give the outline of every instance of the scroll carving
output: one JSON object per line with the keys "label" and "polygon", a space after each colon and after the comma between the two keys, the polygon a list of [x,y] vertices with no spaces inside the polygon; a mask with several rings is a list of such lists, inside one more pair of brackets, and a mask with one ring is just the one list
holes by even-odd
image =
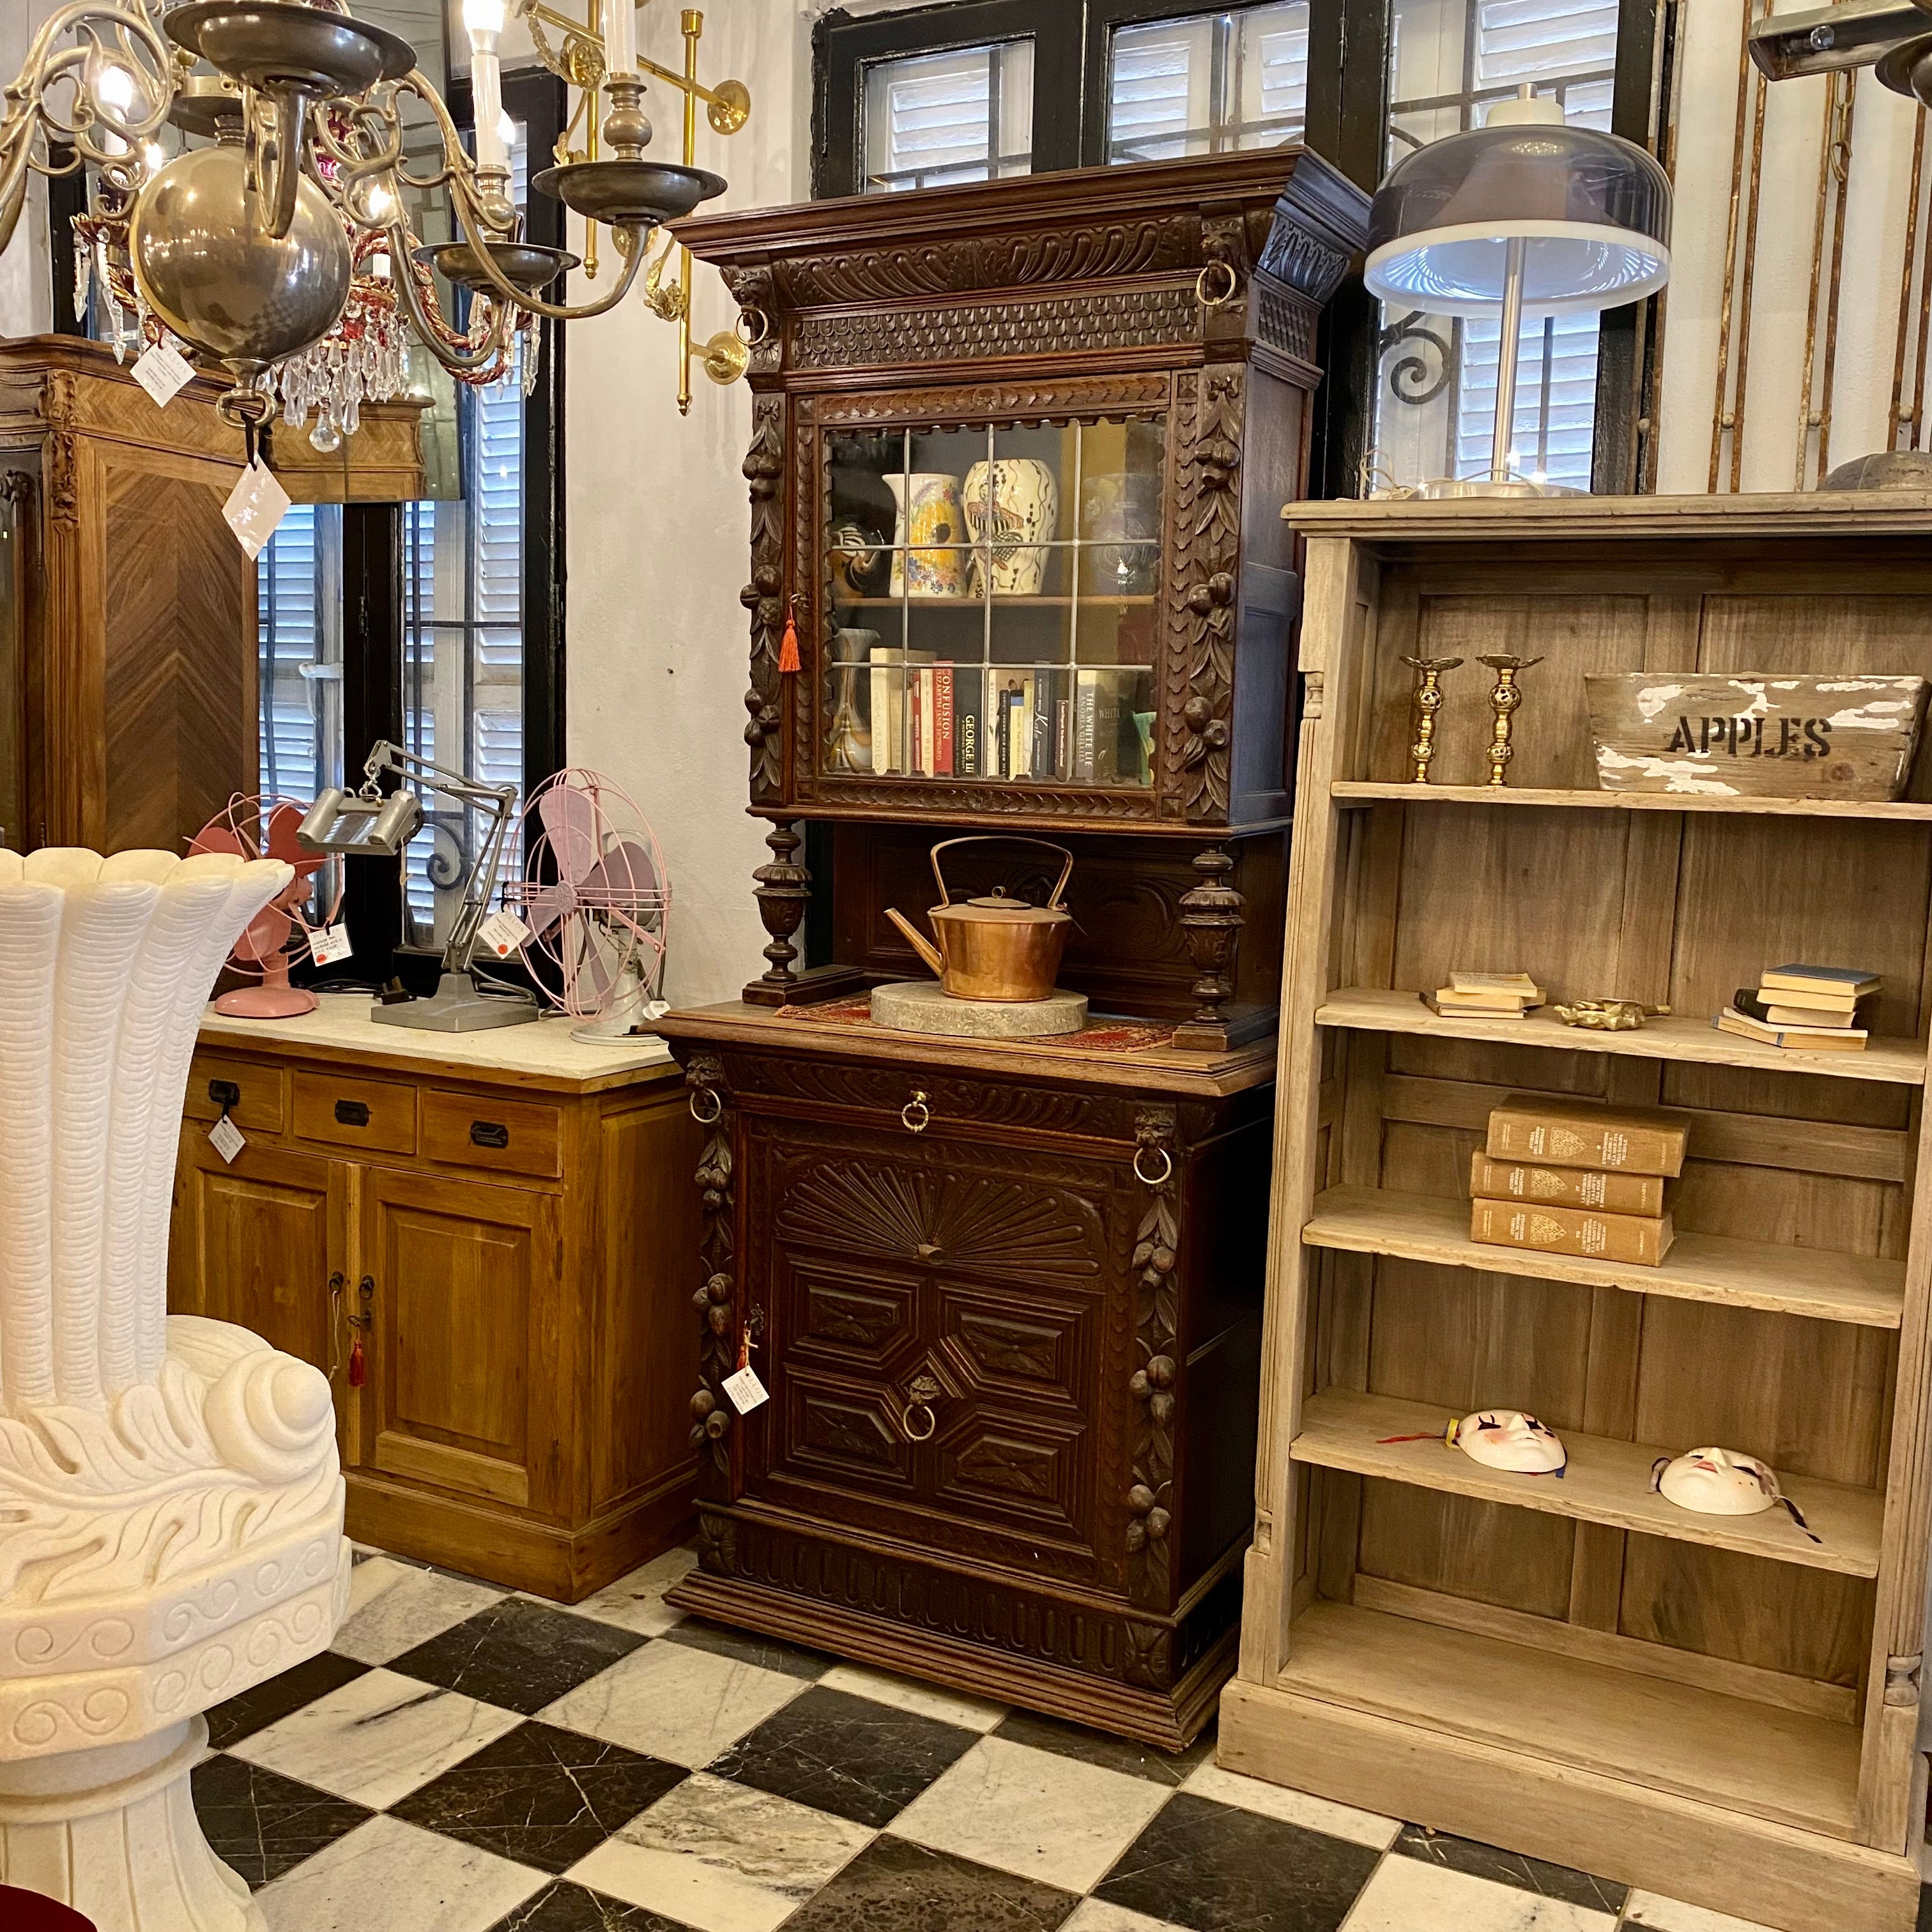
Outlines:
{"label": "scroll carving", "polygon": [[1294,227],[1277,218],[1261,256],[1260,272],[1306,296],[1318,308],[1332,296],[1346,272],[1349,257],[1346,250],[1306,230]]}
{"label": "scroll carving", "polygon": [[754,805],[775,799],[779,795],[782,767],[782,720],[778,663],[784,612],[784,530],[781,485],[784,467],[784,404],[778,395],[759,395],[753,402],[754,434],[742,468],[750,488],[752,576],[740,596],[751,618],[751,681],[744,700],[748,718],[744,735],[750,751],[750,792]]}
{"label": "scroll carving", "polygon": [[[1140,1109],[1136,1120],[1136,1170],[1152,1196],[1136,1232],[1132,1262],[1136,1278],[1136,1367],[1129,1384],[1136,1408],[1132,1483],[1126,1498],[1129,1516],[1125,1538],[1130,1598],[1144,1607],[1166,1608],[1168,1595],[1177,1364],[1178,1222],[1173,1187],[1174,1113],[1170,1107]],[[1156,1186],[1145,1178],[1157,1172],[1161,1177]]]}
{"label": "scroll carving", "polygon": [[728,1492],[729,1437],[734,1413],[722,1384],[736,1369],[737,1315],[734,1273],[734,1172],[730,1122],[722,1064],[716,1054],[700,1052],[691,1054],[685,1072],[694,1112],[706,1130],[695,1178],[700,1194],[702,1229],[699,1248],[701,1280],[693,1301],[699,1315],[700,1383],[692,1400],[692,1444],[699,1452],[700,1487],[716,1495]]}
{"label": "scroll carving", "polygon": [[1164,407],[1168,398],[1168,379],[1163,375],[1146,373],[1107,377],[1079,377],[1042,382],[1003,382],[801,399],[799,404],[802,421],[826,426],[892,419],[917,422],[942,416],[976,420],[983,416],[1020,419],[1048,412]]}

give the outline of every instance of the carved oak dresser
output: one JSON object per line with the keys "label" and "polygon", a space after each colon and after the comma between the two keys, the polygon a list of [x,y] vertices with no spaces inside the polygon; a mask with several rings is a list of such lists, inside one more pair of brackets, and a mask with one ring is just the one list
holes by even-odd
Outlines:
{"label": "carved oak dresser", "polygon": [[[701,218],[678,232],[732,287],[752,346],[750,793],[773,856],[755,875],[769,967],[737,1001],[664,1020],[707,1138],[698,1174],[706,1231],[696,1268],[701,1564],[677,1594],[686,1608],[1175,1748],[1199,1730],[1230,1668],[1252,1492],[1276,995],[1298,691],[1289,651],[1300,584],[1279,508],[1305,487],[1319,314],[1363,242],[1366,198],[1317,158],[1293,147]],[[1058,868],[1028,837],[1071,850],[1072,930],[1059,981],[1090,998],[1088,1030],[1058,1041],[971,1041],[887,1031],[866,1017],[870,986],[925,973],[884,909],[919,916],[934,899],[927,848],[955,831],[997,835],[948,856],[955,890],[1041,896]],[[741,1416],[723,1384],[748,1362],[770,1398]]]}

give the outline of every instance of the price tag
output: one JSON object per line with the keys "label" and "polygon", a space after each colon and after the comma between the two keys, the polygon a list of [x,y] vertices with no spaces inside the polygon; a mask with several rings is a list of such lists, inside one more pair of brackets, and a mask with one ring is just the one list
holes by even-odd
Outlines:
{"label": "price tag", "polygon": [[317,965],[328,965],[346,961],[353,956],[348,928],[343,924],[336,924],[309,934],[309,943],[312,958]]}
{"label": "price tag", "polygon": [[208,1131],[208,1138],[210,1143],[226,1162],[232,1164],[246,1144],[245,1137],[225,1112]]}
{"label": "price tag", "polygon": [[724,1380],[722,1386],[740,1414],[748,1414],[769,1400],[768,1393],[752,1368],[748,1364]]}
{"label": "price tag", "polygon": [[224,504],[223,514],[250,560],[256,559],[274,532],[292,501],[277,478],[258,459],[242,473]]}
{"label": "price tag", "polygon": [[159,407],[165,408],[178,392],[192,380],[195,372],[192,366],[172,344],[160,343],[148,349],[133,364],[130,372]]}
{"label": "price tag", "polygon": [[499,959],[506,959],[519,951],[533,937],[529,928],[519,917],[506,910],[498,910],[484,920],[480,927],[478,936],[483,944]]}

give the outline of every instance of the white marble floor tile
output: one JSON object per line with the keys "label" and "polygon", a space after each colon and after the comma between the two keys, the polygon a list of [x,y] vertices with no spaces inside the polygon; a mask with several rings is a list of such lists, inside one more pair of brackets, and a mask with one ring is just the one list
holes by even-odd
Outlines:
{"label": "white marble floor tile", "polygon": [[539,1714],[544,1720],[694,1769],[704,1766],[808,1688],[803,1680],[681,1643],[652,1640],[547,1707]]}
{"label": "white marble floor tile", "polygon": [[1646,1932],[1768,1932],[1759,1924],[1706,1908],[1633,1888],[1626,1900],[1624,1918],[1627,1926],[1646,1928]]}
{"label": "white marble floor tile", "polygon": [[1400,1821],[1322,1798],[1318,1796],[1224,1770],[1209,1760],[1196,1768],[1180,1788],[1203,1798],[1376,1849],[1385,1850],[1402,1830]]}
{"label": "white marble floor tile", "polygon": [[700,1773],[687,1780],[572,1868],[568,1876],[578,1882],[704,1932],[770,1932],[836,1875],[875,1834],[871,1829],[790,1801]]}
{"label": "white marble floor tile", "polygon": [[371,1665],[385,1664],[498,1600],[506,1592],[376,1556],[356,1564],[352,1572],[350,1613],[331,1641],[330,1649]]}
{"label": "white marble floor tile", "polygon": [[663,1602],[665,1592],[697,1565],[695,1552],[681,1546],[664,1552],[568,1609],[576,1613],[650,1636],[659,1636],[682,1620],[682,1614]]}
{"label": "white marble floor tile", "polygon": [[232,1746],[232,1755],[376,1809],[384,1809],[520,1723],[518,1714],[376,1668]]}
{"label": "white marble floor tile", "polygon": [[994,1728],[1008,1713],[1009,1706],[944,1689],[898,1676],[856,1665],[839,1664],[827,1672],[819,1681],[822,1688],[841,1690],[910,1712],[984,1733]]}
{"label": "white marble floor tile", "polygon": [[1061,1925],[1058,1932],[1184,1932],[1168,1921],[1158,1919],[1091,1897],[1082,1900]]}
{"label": "white marble floor tile", "polygon": [[380,1815],[370,1819],[255,1895],[271,1932],[483,1932],[550,1880],[546,1875],[452,1839]]}
{"label": "white marble floor tile", "polygon": [[1342,1932],[1616,1932],[1615,1916],[1402,1856],[1383,1859],[1345,1919]]}
{"label": "white marble floor tile", "polygon": [[1095,1886],[1172,1794],[1168,1786],[993,1736],[985,1737],[898,1815],[891,1828],[895,1835],[1078,1894]]}

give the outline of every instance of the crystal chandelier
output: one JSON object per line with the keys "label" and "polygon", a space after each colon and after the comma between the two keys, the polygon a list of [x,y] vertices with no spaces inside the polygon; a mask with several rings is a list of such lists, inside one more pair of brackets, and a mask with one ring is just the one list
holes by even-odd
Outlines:
{"label": "crystal chandelier", "polygon": [[[22,70],[0,101],[0,250],[12,239],[31,172],[55,176],[91,165],[100,175],[100,208],[76,224],[80,273],[98,279],[114,331],[148,343],[172,339],[230,378],[217,408],[244,434],[252,461],[260,427],[278,404],[291,424],[316,410],[320,447],[353,432],[361,403],[400,392],[406,346],[412,338],[459,380],[496,381],[519,361],[514,337],[543,318],[569,322],[603,314],[621,302],[644,267],[651,231],[723,190],[723,179],[688,163],[695,98],[727,102],[722,132],[742,124],[749,100],[737,82],[700,89],[688,56],[684,76],[638,61],[632,0],[616,0],[602,30],[571,26],[582,94],[571,123],[587,129],[586,149],[538,174],[532,185],[614,235],[623,265],[610,288],[575,307],[539,294],[579,258],[526,242],[511,194],[497,50],[506,0],[464,0],[476,113],[474,158],[406,40],[322,0],[68,0],[35,33]],[[652,129],[641,109],[645,70],[685,93],[686,162],[647,160]],[[406,194],[447,193],[458,239],[426,247],[410,224]],[[421,172],[406,166],[400,104],[411,97],[428,109],[437,144],[434,166]],[[467,328],[454,327],[438,304],[432,268],[473,294]],[[166,124],[205,142],[167,158],[156,139]],[[536,362],[531,340],[520,360],[527,380]],[[700,16],[686,14],[688,50]]]}

